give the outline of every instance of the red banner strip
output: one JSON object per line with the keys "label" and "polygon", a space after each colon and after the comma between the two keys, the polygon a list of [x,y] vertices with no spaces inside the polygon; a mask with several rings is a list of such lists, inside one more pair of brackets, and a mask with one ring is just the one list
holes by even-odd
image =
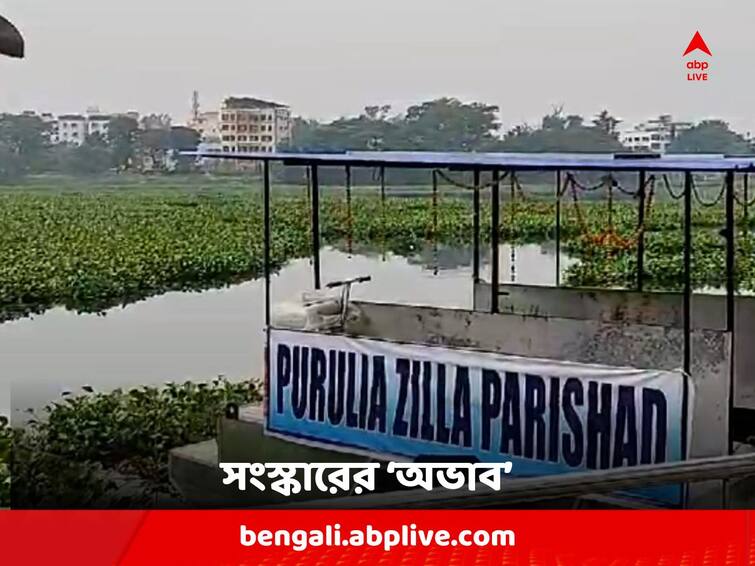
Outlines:
{"label": "red banner strip", "polygon": [[0,511],[0,544],[3,564],[74,564],[78,566],[112,564],[136,565],[155,564],[351,564],[488,564],[560,566],[581,565],[724,565],[755,564],[755,526],[751,511],[331,511],[155,511],[151,512],[65,511]]}

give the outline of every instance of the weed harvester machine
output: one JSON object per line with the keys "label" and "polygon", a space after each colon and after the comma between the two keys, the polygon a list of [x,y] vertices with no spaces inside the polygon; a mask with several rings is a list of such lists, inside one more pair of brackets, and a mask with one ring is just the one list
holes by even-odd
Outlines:
{"label": "weed harvester machine", "polygon": [[[258,161],[263,181],[266,350],[264,405],[233,411],[221,421],[217,443],[219,461],[391,461],[465,463],[513,462],[511,476],[500,491],[450,492],[424,489],[348,497],[328,494],[328,505],[367,507],[491,507],[600,496],[623,505],[693,507],[743,504],[755,478],[755,454],[742,454],[742,438],[755,433],[755,351],[755,298],[738,292],[737,263],[742,248],[735,218],[740,184],[748,204],[748,176],[755,171],[755,157],[711,155],[445,153],[384,151],[332,153],[201,153],[196,157]],[[438,179],[469,189],[473,222],[472,307],[467,309],[352,299],[351,285],[379,287],[379,277],[361,272],[328,284],[321,263],[321,172],[343,169],[348,211],[353,169],[376,170],[380,199],[385,200],[386,169],[430,170],[433,234],[437,234]],[[301,310],[281,317],[272,304],[273,167],[306,167],[309,188],[312,295]],[[500,239],[512,231],[518,204],[527,199],[521,180],[529,176],[545,187],[536,197],[551,199],[555,216],[552,228],[556,247],[556,285],[540,286],[501,281]],[[582,239],[613,254],[635,254],[636,271],[624,288],[588,288],[561,284],[559,263],[563,214],[572,212]],[[692,228],[695,176],[721,179],[719,228],[723,289],[713,294],[694,289]],[[649,286],[645,231],[662,183],[674,175],[682,183],[671,196],[679,201],[679,221],[670,227],[683,233],[679,264],[679,289],[661,290]],[[637,205],[635,224],[621,234],[614,224],[613,199],[621,192]],[[603,221],[591,225],[583,218],[581,195],[603,190]],[[501,214],[501,196],[510,193],[511,219]],[[230,491],[223,503],[245,505],[251,502]],[[179,469],[179,456],[173,472],[187,487],[193,480]],[[489,276],[480,269],[483,256],[490,258]],[[383,493],[396,486],[381,483]],[[481,208],[484,194],[490,206]]]}

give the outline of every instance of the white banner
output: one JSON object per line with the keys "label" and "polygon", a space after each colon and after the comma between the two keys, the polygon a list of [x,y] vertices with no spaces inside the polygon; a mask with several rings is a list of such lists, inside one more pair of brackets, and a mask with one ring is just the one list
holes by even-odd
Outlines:
{"label": "white banner", "polygon": [[684,402],[691,406],[691,391],[684,400],[684,374],[680,371],[645,370],[527,358],[443,347],[413,345],[287,330],[271,330],[268,427],[272,431],[304,439],[414,458],[418,456],[463,456],[482,461],[512,460],[514,475],[536,475],[677,461],[683,458],[682,441],[686,435]]}

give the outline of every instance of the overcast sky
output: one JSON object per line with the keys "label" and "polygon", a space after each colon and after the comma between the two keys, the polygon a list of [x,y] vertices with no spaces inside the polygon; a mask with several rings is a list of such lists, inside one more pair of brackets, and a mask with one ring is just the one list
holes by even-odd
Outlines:
{"label": "overcast sky", "polygon": [[[204,109],[216,107],[225,95],[244,94],[289,103],[296,114],[323,119],[357,113],[367,104],[392,104],[395,108],[444,95],[499,104],[504,127],[524,121],[535,122],[552,106],[563,104],[567,112],[591,116],[603,107],[631,123],[665,112],[681,119],[724,118],[741,131],[755,131],[755,30],[755,3],[751,0],[421,0],[215,0],[0,0],[0,12],[14,22],[26,36],[28,57],[22,61],[0,59],[0,111],[45,110],[57,113],[81,111],[95,104],[105,111],[169,112],[177,123],[188,118],[192,90],[199,90]],[[698,28],[713,52],[709,83],[688,83],[681,53]]]}

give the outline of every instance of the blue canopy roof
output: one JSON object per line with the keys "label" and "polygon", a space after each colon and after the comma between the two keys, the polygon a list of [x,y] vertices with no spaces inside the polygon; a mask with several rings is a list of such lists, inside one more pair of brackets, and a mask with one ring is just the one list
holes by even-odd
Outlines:
{"label": "blue canopy roof", "polygon": [[404,152],[394,151],[372,152],[353,151],[341,153],[271,153],[263,152],[241,153],[215,152],[189,152],[185,154],[205,158],[282,162],[291,165],[306,165],[372,167],[419,168],[491,169],[538,170],[660,171],[694,171],[705,172],[746,171],[755,172],[755,156],[731,156],[703,154],[649,156],[628,154],[524,153],[425,152]]}

